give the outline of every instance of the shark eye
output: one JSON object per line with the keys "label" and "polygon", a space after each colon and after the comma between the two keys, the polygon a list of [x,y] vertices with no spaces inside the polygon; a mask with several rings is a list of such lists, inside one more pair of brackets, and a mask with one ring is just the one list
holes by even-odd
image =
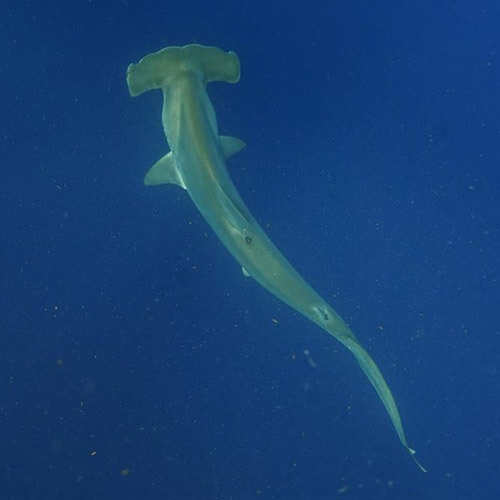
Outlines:
{"label": "shark eye", "polygon": [[247,236],[245,237],[245,241],[249,246],[252,242],[252,237],[250,236]]}

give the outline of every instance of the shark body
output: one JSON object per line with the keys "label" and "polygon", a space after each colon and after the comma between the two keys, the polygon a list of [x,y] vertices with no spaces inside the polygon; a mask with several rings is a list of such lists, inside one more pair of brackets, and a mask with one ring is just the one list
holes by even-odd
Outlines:
{"label": "shark body", "polygon": [[236,53],[194,44],[181,47],[169,47],[149,55],[127,68],[127,80],[130,93],[134,97],[148,90],[160,88],[163,93],[162,125],[171,151],[149,169],[144,181],[146,185],[176,184],[187,190],[193,202],[221,241],[242,267],[244,275],[250,276],[277,297],[309,319],[338,340],[352,352],[381,399],[403,446],[407,449],[421,470],[426,471],[415,458],[415,453],[407,443],[398,409],[389,387],[374,361],[358,341],[349,327],[327,302],[306,282],[270,240],[252,215],[237,191],[228,173],[224,160],[244,147],[244,142],[233,137],[219,136],[215,112],[206,91],[206,83],[215,80],[235,83],[239,80],[240,66]]}

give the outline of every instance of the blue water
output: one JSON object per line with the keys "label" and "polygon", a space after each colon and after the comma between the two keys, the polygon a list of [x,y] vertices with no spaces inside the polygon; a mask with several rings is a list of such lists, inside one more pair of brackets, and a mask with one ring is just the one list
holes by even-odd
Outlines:
{"label": "blue water", "polygon": [[[499,437],[500,259],[500,96],[500,4],[496,1],[353,2],[117,1],[27,2],[4,0],[0,9],[0,215],[0,499],[326,500],[389,499],[489,500],[498,498],[500,487],[498,460]],[[422,474],[401,447],[381,403],[349,353],[341,345],[247,278],[215,237],[183,191],[175,186],[144,188],[143,174],[167,149],[160,122],[161,94],[155,91],[130,99],[125,82],[126,65],[161,47],[197,42],[238,52],[243,72],[239,84],[214,83],[209,85],[221,132],[243,138],[248,147],[229,161],[230,172],[248,206],[283,253],[348,322],[381,367],[398,402],[409,440],[429,472]]]}

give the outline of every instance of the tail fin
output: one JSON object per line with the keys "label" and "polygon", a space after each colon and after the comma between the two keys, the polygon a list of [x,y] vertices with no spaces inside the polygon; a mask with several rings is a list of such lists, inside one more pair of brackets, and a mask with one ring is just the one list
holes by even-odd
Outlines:
{"label": "tail fin", "polygon": [[233,52],[225,52],[215,47],[207,47],[195,44],[191,44],[181,47],[168,47],[144,57],[136,64],[129,65],[127,72],[127,82],[130,94],[136,96],[152,89],[161,88],[167,83],[168,79],[186,71],[193,71],[200,74],[205,81],[223,81],[236,84],[240,76],[240,64],[237,55]]}

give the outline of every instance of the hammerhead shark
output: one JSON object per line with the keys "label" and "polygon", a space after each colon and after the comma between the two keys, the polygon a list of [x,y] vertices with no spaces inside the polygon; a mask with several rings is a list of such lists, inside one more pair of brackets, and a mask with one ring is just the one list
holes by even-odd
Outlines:
{"label": "hammerhead shark", "polygon": [[300,275],[271,241],[254,218],[237,191],[228,173],[225,160],[246,146],[240,139],[219,135],[216,115],[206,90],[206,84],[211,81],[238,82],[240,77],[240,63],[236,54],[213,47],[191,44],[182,47],[172,46],[146,56],[137,63],[129,65],[127,71],[127,84],[131,96],[137,96],[151,89],[161,89],[163,93],[162,124],[170,151],[151,167],[143,180],[146,185],[176,184],[186,190],[197,208],[221,241],[242,267],[245,276],[250,276],[277,297],[334,337],[350,350],[375,389],[386,409],[401,443],[422,471],[427,471],[415,458],[415,452],[407,443],[398,409],[392,394],[381,372],[367,351],[362,347],[349,327],[339,315]]}

